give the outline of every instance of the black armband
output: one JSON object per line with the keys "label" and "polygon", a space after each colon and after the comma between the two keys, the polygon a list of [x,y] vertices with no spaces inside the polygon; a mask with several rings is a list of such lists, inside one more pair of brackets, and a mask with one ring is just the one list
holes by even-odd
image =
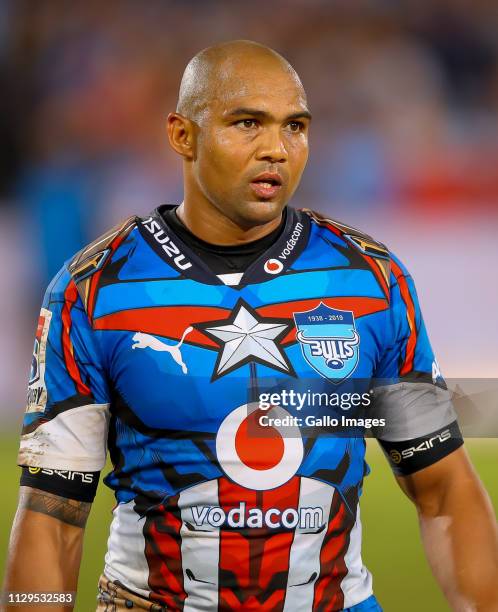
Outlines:
{"label": "black armband", "polygon": [[463,444],[463,438],[456,420],[450,424],[428,435],[410,440],[395,442],[378,439],[388,459],[395,474],[399,476],[405,476],[425,468],[435,463],[451,453]]}
{"label": "black armband", "polygon": [[93,502],[95,497],[99,480],[100,472],[83,472],[68,470],[59,470],[44,468],[22,466],[22,471],[20,485],[32,487],[63,497],[83,502]]}

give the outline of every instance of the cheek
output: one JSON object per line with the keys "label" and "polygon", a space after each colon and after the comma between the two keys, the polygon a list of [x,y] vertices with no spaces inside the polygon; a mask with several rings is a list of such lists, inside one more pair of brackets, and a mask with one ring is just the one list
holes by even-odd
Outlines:
{"label": "cheek", "polygon": [[304,137],[293,140],[288,143],[289,162],[292,169],[292,176],[293,180],[298,180],[303,171],[308,159],[308,155],[309,151],[307,138],[303,136]]}
{"label": "cheek", "polygon": [[198,140],[198,155],[197,159],[198,171],[198,176],[202,183],[207,187],[215,185],[223,191],[228,191],[235,182],[237,177],[244,172],[247,161],[250,156],[240,139],[235,142],[225,131],[216,133]]}

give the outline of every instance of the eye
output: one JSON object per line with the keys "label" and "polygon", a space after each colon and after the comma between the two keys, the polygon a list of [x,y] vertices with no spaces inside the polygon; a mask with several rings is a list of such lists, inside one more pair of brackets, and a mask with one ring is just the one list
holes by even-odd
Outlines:
{"label": "eye", "polygon": [[298,121],[291,121],[288,123],[288,127],[291,132],[296,132],[296,133],[301,131],[304,129],[304,125],[302,122]]}
{"label": "eye", "polygon": [[257,127],[257,121],[254,119],[243,119],[236,122],[235,125],[237,125],[244,128],[249,129],[256,127]]}

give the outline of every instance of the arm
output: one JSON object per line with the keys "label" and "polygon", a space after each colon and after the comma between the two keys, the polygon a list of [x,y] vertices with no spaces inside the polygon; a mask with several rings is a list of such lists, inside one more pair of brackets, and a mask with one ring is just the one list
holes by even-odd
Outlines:
{"label": "arm", "polygon": [[488,496],[474,470],[464,448],[460,448],[431,466],[406,476],[398,476],[397,480],[401,488],[414,503],[418,512],[421,534],[427,558],[434,574],[453,610],[460,612],[498,612],[498,537],[496,519]]}
{"label": "arm", "polygon": [[[95,496],[100,472],[106,462],[106,446],[111,395],[108,386],[108,375],[100,338],[93,328],[71,272],[65,265],[51,283],[45,294],[37,325],[20,446],[17,462],[22,468],[20,498],[11,536],[5,590],[31,592],[55,591],[76,591],[82,548],[83,532],[92,502]],[[35,605],[35,609],[54,610],[54,606]],[[55,610],[69,609],[56,604]]]}
{"label": "arm", "polygon": [[[62,497],[39,489],[21,486],[19,502],[11,533],[4,591],[41,592],[45,591],[64,592],[76,592],[81,555],[84,529],[92,504]],[[7,610],[24,610],[49,609],[53,612],[68,611],[68,606],[17,606],[1,608]]]}

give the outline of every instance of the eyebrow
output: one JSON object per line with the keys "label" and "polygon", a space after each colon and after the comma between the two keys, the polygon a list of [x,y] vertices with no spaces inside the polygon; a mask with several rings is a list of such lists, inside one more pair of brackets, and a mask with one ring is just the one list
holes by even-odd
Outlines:
{"label": "eyebrow", "polygon": [[[245,107],[240,107],[231,111],[226,114],[227,117],[231,118],[243,115],[247,115],[274,120],[276,119],[272,114],[262,110],[253,108]],[[304,118],[310,120],[313,118],[310,112],[305,110],[288,115],[284,120],[292,120]]]}

